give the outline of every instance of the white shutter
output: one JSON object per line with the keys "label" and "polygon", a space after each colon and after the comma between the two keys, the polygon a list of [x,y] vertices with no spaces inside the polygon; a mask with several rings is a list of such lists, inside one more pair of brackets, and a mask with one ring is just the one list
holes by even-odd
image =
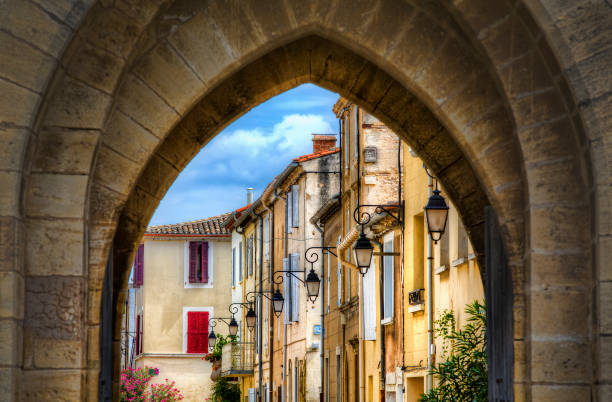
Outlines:
{"label": "white shutter", "polygon": [[256,388],[249,388],[248,391],[248,402],[257,402],[256,399]]}
{"label": "white shutter", "polygon": [[[394,308],[393,304],[394,298],[394,256],[383,256],[383,285],[384,293],[383,316],[384,319],[391,319],[394,315]],[[388,234],[390,235],[385,236],[383,250],[385,252],[392,253],[394,248],[393,239],[393,233]]]}
{"label": "white shutter", "polygon": [[235,286],[236,284],[236,267],[237,263],[236,258],[236,247],[233,247],[232,252],[232,285]]}
{"label": "white shutter", "polygon": [[293,191],[288,191],[287,193],[286,208],[286,217],[287,223],[286,232],[291,234],[293,225],[292,220],[293,214],[292,212],[293,208],[292,195]]}
{"label": "white shutter", "polygon": [[[302,283],[295,278],[292,278],[292,286],[291,293],[292,299],[291,306],[292,312],[291,317],[291,321],[295,322],[299,321],[299,313],[300,303],[299,299],[300,293],[300,284]],[[297,274],[300,269],[299,266],[299,254],[295,253],[296,254],[291,254],[291,270]]]}
{"label": "white shutter", "polygon": [[[283,310],[284,324],[289,324],[291,315],[291,275],[287,273],[284,273],[283,289],[283,293],[284,301]],[[289,271],[289,258],[283,258],[283,271]]]}
{"label": "white shutter", "polygon": [[364,340],[376,340],[376,301],[375,270],[374,258],[368,271],[362,278],[363,309],[363,326]]}
{"label": "white shutter", "polygon": [[293,185],[291,190],[292,194],[292,202],[293,206],[292,211],[292,226],[297,228],[299,225],[300,214],[299,213],[299,185],[295,184],[297,185]]}
{"label": "white shutter", "polygon": [[[347,268],[346,274],[347,272],[346,285],[346,302],[349,302],[351,298],[351,270]],[[351,262],[350,254],[350,250],[347,250],[346,255],[346,261]]]}
{"label": "white shutter", "polygon": [[326,295],[327,301],[326,299],[327,304],[326,308],[326,312],[329,313],[330,309],[330,272],[331,268],[330,263],[330,254],[328,251],[327,256],[327,266],[326,279],[325,277],[326,282],[326,286],[327,292],[326,290]]}

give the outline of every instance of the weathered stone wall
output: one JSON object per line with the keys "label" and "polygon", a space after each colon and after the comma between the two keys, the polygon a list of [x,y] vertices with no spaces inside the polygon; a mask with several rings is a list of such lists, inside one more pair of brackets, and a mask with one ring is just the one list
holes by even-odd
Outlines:
{"label": "weathered stone wall", "polygon": [[[106,258],[115,237],[115,288],[123,291],[135,246],[159,201],[180,170],[208,140],[233,119],[267,98],[307,81],[335,90],[378,117],[410,144],[440,178],[461,215],[477,252],[482,252],[482,206],[490,202],[499,215],[515,284],[515,397],[520,400],[612,398],[612,374],[609,356],[612,346],[612,270],[607,263],[612,249],[611,165],[611,10],[606,1],[404,1],[209,1],[8,0],[0,4],[0,182],[0,331],[2,335],[0,392],[18,399],[55,400],[96,399],[99,363],[98,342],[101,288]],[[41,322],[39,299],[58,300],[59,315],[50,308]],[[68,341],[77,350],[62,353]],[[54,330],[39,330],[48,322]]]}

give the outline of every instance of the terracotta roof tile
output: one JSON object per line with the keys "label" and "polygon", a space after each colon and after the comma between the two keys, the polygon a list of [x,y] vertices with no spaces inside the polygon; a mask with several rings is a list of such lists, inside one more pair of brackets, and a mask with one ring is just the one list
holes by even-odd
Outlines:
{"label": "terracotta roof tile", "polygon": [[336,153],[340,151],[340,147],[338,147],[306,155],[301,156],[293,159],[294,162],[298,162],[299,163],[303,162],[317,158],[328,155]]}
{"label": "terracotta roof tile", "polygon": [[167,225],[150,226],[146,229],[145,234],[152,235],[206,235],[229,236],[230,232],[223,226],[223,222],[232,214],[230,213],[224,214],[204,219]]}

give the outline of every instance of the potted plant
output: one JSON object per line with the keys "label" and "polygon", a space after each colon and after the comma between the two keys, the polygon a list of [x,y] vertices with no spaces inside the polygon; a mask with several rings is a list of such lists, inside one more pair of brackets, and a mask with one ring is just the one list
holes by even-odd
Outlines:
{"label": "potted plant", "polygon": [[210,361],[213,365],[212,367],[211,380],[215,381],[219,378],[221,369],[221,365],[222,351],[224,345],[228,343],[237,344],[237,337],[229,335],[227,336],[217,335],[217,341],[214,346],[212,351],[203,357],[204,360]]}

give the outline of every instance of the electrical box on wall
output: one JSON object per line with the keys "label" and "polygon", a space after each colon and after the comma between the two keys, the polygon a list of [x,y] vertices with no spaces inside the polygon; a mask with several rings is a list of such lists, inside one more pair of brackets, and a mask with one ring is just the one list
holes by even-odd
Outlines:
{"label": "electrical box on wall", "polygon": [[377,148],[373,146],[368,146],[364,148],[364,162],[369,163],[375,163],[377,160]]}

